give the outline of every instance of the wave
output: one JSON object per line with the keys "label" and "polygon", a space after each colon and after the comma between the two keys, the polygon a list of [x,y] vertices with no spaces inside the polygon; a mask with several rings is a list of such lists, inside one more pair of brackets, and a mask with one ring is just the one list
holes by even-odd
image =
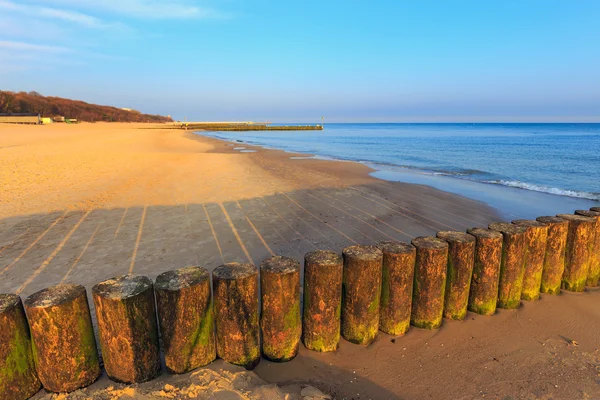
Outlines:
{"label": "wave", "polygon": [[481,181],[485,183],[493,184],[539,192],[547,193],[555,195],[563,196],[586,199],[600,201],[600,193],[592,193],[583,191],[579,191],[557,188],[527,183],[519,181],[499,180],[493,180],[489,181]]}

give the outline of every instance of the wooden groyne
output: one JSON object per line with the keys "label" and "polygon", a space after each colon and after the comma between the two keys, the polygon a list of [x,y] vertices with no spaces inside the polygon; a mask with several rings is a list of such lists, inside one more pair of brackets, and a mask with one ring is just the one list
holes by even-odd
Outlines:
{"label": "wooden groyne", "polygon": [[323,130],[323,125],[275,125],[265,124],[243,123],[214,124],[212,123],[181,123],[176,125],[179,129],[193,130],[216,131],[314,131]]}
{"label": "wooden groyne", "polygon": [[252,369],[260,362],[261,353],[268,359],[283,362],[293,359],[301,342],[312,351],[336,351],[341,336],[352,343],[367,345],[375,341],[382,331],[402,335],[412,326],[417,328],[438,329],[445,319],[464,319],[466,310],[491,316],[497,307],[518,309],[522,300],[538,300],[539,293],[558,294],[561,290],[582,291],[597,284],[597,261],[600,256],[596,213],[579,210],[577,215],[560,214],[556,217],[539,217],[536,221],[491,224],[489,229],[470,228],[467,232],[438,232],[437,237],[420,237],[410,243],[385,242],[375,246],[354,246],[344,249],[343,256],[330,250],[307,253],[304,262],[304,312],[301,308],[300,263],[286,257],[273,257],[263,262],[260,269],[248,263],[230,263],[217,267],[210,276],[204,268],[185,268],[161,274],[154,283],[147,277],[130,275],[116,277],[95,285],[92,291],[98,325],[98,341],[93,333],[86,289],[78,285],[59,285],[36,292],[24,301],[14,294],[0,294],[0,399],[25,399],[34,394],[41,385],[50,392],[68,392],[91,384],[100,374],[98,344],[108,377],[118,382],[137,383],[156,378],[161,372],[159,352],[162,343],[167,372],[182,373],[210,363],[217,356],[227,362]]}

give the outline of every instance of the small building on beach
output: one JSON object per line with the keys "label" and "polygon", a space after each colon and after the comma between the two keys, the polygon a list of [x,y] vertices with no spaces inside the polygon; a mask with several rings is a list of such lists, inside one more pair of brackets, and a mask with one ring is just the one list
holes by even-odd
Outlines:
{"label": "small building on beach", "polygon": [[0,113],[0,123],[23,124],[41,124],[41,119],[39,114],[27,113]]}

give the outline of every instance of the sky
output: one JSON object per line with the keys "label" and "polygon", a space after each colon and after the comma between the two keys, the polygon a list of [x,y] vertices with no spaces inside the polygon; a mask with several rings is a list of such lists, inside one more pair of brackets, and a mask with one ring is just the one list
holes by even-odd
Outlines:
{"label": "sky", "polygon": [[407,122],[600,121],[600,0],[401,1],[308,0],[298,1],[231,0],[0,0],[0,90],[31,91],[171,116],[179,120],[209,121],[242,120],[281,122],[319,122],[323,115],[326,122]]}

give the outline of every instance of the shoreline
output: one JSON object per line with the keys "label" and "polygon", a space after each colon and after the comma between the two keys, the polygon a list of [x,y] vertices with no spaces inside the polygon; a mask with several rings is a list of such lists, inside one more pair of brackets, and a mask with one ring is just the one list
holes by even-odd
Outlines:
{"label": "shoreline", "polygon": [[588,209],[595,206],[600,206],[600,201],[583,197],[565,195],[507,185],[460,178],[455,176],[430,172],[417,168],[383,164],[375,162],[340,159],[309,153],[295,152],[291,150],[279,149],[266,145],[249,143],[241,139],[232,139],[216,137],[205,132],[193,133],[204,137],[255,148],[266,150],[284,151],[292,157],[297,156],[304,159],[318,160],[347,163],[354,163],[367,166],[371,169],[369,175],[374,178],[391,182],[399,182],[409,184],[424,185],[445,192],[454,194],[464,198],[483,203],[494,208],[502,219],[534,219],[540,215],[552,215],[556,214],[555,210],[567,210],[573,212],[578,209]]}

